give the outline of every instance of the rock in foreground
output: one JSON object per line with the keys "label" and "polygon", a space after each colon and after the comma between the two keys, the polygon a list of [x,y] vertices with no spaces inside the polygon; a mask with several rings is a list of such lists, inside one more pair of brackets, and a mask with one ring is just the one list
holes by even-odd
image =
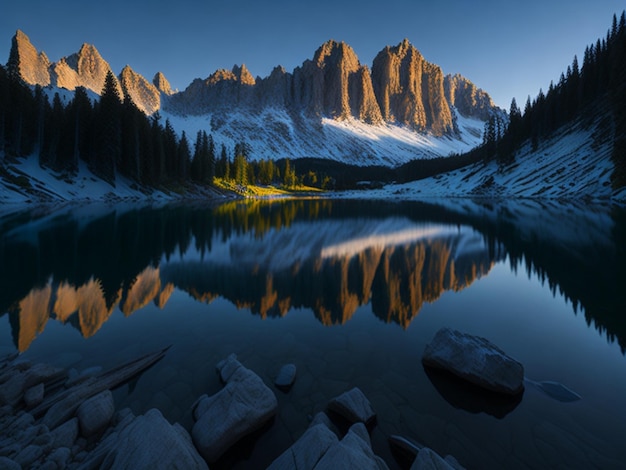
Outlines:
{"label": "rock in foreground", "polygon": [[426,346],[422,360],[425,366],[446,370],[459,377],[488,390],[509,395],[515,395],[523,391],[524,370],[522,364],[509,356],[491,342],[484,338],[467,334],[448,328],[442,328],[436,334],[432,341]]}
{"label": "rock in foreground", "polygon": [[367,398],[359,388],[356,387],[348,391],[331,400],[328,405],[329,409],[339,414],[353,423],[360,422],[367,424],[371,422],[375,418],[376,414]]}
{"label": "rock in foreground", "polygon": [[215,462],[229,448],[243,437],[259,429],[271,418],[275,415],[277,408],[277,400],[273,392],[266,386],[261,378],[238,362],[236,356],[232,355],[218,365],[218,370],[226,385],[221,391],[210,397],[205,395],[199,399],[194,410],[195,423],[192,430],[192,436],[195,446],[207,462]]}
{"label": "rock in foreground", "polygon": [[337,436],[323,424],[318,424],[311,427],[288,449],[282,454],[269,466],[267,470],[313,470],[347,468],[382,470],[388,468],[384,461],[373,453],[369,436],[365,427],[361,422],[352,426],[344,438],[339,440]]}
{"label": "rock in foreground", "polygon": [[207,466],[192,444],[190,436],[184,428],[178,424],[171,425],[157,409],[151,409],[146,414],[135,417],[131,414],[119,424],[100,442],[96,448],[82,464],[84,468],[121,468],[125,469],[154,468],[172,468],[207,469]]}

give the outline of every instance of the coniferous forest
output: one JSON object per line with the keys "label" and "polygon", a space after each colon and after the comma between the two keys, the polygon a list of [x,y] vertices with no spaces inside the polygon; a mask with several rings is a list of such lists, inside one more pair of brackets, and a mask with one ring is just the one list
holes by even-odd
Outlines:
{"label": "coniferous forest", "polygon": [[[342,188],[354,187],[360,179],[372,179],[372,172],[365,168],[306,159],[302,160],[302,173],[288,160],[251,161],[251,147],[243,141],[230,150],[222,145],[218,150],[211,136],[202,130],[195,136],[177,135],[169,120],[163,121],[158,112],[149,117],[138,109],[129,96],[120,96],[115,77],[109,71],[99,100],[92,101],[83,87],[76,88],[72,99],[66,105],[56,93],[51,103],[41,87],[28,87],[20,78],[16,58],[10,57],[6,67],[0,67],[0,154],[9,159],[37,154],[41,166],[68,173],[76,172],[81,161],[95,174],[115,186],[116,176],[123,176],[143,186],[175,188],[189,183],[212,185],[216,177],[239,184],[278,184],[290,188],[300,185]],[[522,111],[513,97],[507,122],[494,114],[485,125],[482,145],[465,154],[409,162],[394,170],[384,171],[373,168],[378,180],[404,182],[424,178],[482,161],[495,161],[503,165],[513,163],[517,151],[524,142],[530,141],[533,148],[563,125],[583,116],[609,115],[614,137],[613,161],[615,165],[613,187],[626,186],[626,39],[626,18],[623,12],[619,19],[614,15],[612,25],[605,37],[587,47],[581,65],[576,56],[556,84],[552,81],[546,93],[541,89],[535,99],[528,98]]]}
{"label": "coniferous forest", "polygon": [[522,111],[513,97],[510,107],[508,123],[503,123],[498,116],[492,116],[485,126],[482,145],[465,154],[422,161],[418,160],[409,162],[399,169],[398,180],[407,181],[424,178],[482,161],[487,162],[495,160],[502,165],[513,163],[516,152],[524,142],[530,141],[534,150],[542,139],[547,138],[560,127],[582,117],[609,116],[614,137],[613,158],[615,169],[613,176],[613,187],[626,186],[626,16],[623,12],[619,20],[615,14],[611,26],[605,37],[586,47],[581,65],[576,55],[566,72],[562,73],[557,84],[550,83],[547,93],[541,89],[535,99],[528,98]]}
{"label": "coniferous forest", "polygon": [[108,72],[99,100],[92,102],[84,88],[78,87],[69,103],[64,105],[57,92],[50,103],[41,86],[32,88],[24,84],[10,58],[7,68],[0,66],[0,153],[10,158],[38,155],[40,165],[60,172],[73,173],[78,170],[79,162],[85,162],[94,174],[115,186],[116,176],[123,176],[143,186],[174,188],[187,184],[212,185],[215,177],[241,185],[252,184],[276,184],[291,188],[301,185],[316,187],[328,186],[329,178],[310,170],[298,175],[295,167],[288,159],[276,163],[270,160],[251,161],[250,146],[244,142],[238,143],[231,150],[222,145],[218,152],[212,136],[200,130],[192,142],[184,131],[179,138],[168,119],[163,123],[159,112],[149,117],[139,110],[128,95],[120,97],[114,75]]}

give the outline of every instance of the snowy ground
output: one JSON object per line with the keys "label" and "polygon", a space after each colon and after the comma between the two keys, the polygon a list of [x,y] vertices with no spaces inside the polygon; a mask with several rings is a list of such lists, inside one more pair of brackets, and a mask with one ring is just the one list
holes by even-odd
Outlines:
{"label": "snowy ground", "polygon": [[532,151],[530,144],[525,144],[516,156],[514,163],[500,167],[497,162],[480,163],[436,176],[404,184],[388,185],[380,190],[345,192],[340,197],[353,198],[377,198],[407,200],[421,200],[425,198],[458,197],[483,198],[531,198],[552,199],[617,200],[626,201],[626,190],[613,191],[610,179],[614,167],[611,160],[612,144],[609,132],[602,132],[595,126],[585,128],[579,124],[572,129],[564,129],[548,140],[540,144],[536,151]]}
{"label": "snowy ground", "polygon": [[[119,176],[115,178],[115,186],[97,177],[89,170],[84,162],[79,162],[79,171],[74,176],[56,172],[40,166],[36,155],[17,160],[7,165],[6,169],[12,178],[3,178],[0,173],[0,210],[11,210],[11,206],[29,203],[39,203],[71,201],[75,202],[164,201],[180,199],[181,195],[165,193],[161,191],[139,187],[135,182]],[[197,197],[222,197],[219,193],[198,188]]]}
{"label": "snowy ground", "polygon": [[223,143],[231,153],[236,143],[244,141],[252,147],[251,158],[255,160],[308,157],[325,158],[351,164],[397,166],[416,158],[433,158],[469,150],[481,142],[484,123],[478,119],[465,118],[457,114],[457,122],[460,131],[458,135],[438,137],[418,133],[404,126],[388,124],[372,125],[353,119],[339,121],[325,118],[318,122],[302,116],[293,116],[284,110],[268,108],[259,113],[232,112],[224,115],[183,116],[160,111],[164,122],[168,118],[180,136],[184,130],[193,145],[198,131],[203,130],[212,135],[218,150]]}

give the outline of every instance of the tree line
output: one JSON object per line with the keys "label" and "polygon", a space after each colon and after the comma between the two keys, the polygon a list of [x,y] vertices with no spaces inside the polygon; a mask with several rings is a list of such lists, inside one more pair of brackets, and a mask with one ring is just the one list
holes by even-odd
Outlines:
{"label": "tree line", "polygon": [[231,151],[223,144],[218,153],[213,137],[205,131],[199,131],[192,144],[184,131],[179,137],[168,119],[164,124],[158,112],[150,116],[145,115],[133,102],[129,94],[120,97],[115,76],[108,71],[99,100],[92,101],[84,87],[77,87],[70,101],[65,104],[56,92],[51,103],[41,86],[29,87],[21,79],[15,60],[9,60],[6,68],[0,65],[0,160],[37,154],[40,165],[60,172],[77,173],[81,161],[85,162],[93,173],[114,186],[118,174],[144,186],[173,188],[190,183],[213,186],[216,178],[241,184],[274,184],[292,188],[303,185],[325,187],[330,186],[330,178],[313,171],[298,174],[294,165],[288,159],[278,163],[271,160],[251,161],[251,146],[244,142],[237,143]]}
{"label": "tree line", "polygon": [[[539,142],[564,125],[584,115],[595,116],[608,112],[614,123],[614,144],[613,157],[615,165],[614,182],[622,186],[626,183],[626,79],[626,14],[622,12],[621,17],[613,16],[612,25],[605,37],[586,47],[581,65],[576,55],[572,63],[560,77],[558,83],[551,82],[546,93],[541,88],[538,94],[532,101],[529,95],[522,111],[514,97],[510,105],[508,125],[502,134],[486,134],[483,146],[483,156],[485,160],[496,160],[502,164],[513,163],[517,149],[525,142],[530,141],[531,147],[536,150]],[[493,126],[491,119],[487,126]]]}

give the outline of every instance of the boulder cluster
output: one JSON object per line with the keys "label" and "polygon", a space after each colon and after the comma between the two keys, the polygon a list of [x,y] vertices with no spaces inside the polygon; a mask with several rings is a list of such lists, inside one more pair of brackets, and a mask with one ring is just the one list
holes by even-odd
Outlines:
{"label": "boulder cluster", "polygon": [[[275,393],[257,374],[242,365],[233,354],[217,364],[217,372],[225,387],[212,396],[202,395],[193,406],[194,425],[190,433],[179,424],[170,424],[156,408],[136,417],[128,408],[116,411],[111,390],[152,365],[166,354],[163,350],[142,357],[107,372],[94,368],[70,375],[66,370],[42,364],[32,364],[13,355],[0,359],[0,467],[4,469],[35,468],[50,470],[65,468],[95,469],[100,468],[188,468],[205,469],[217,461],[240,440],[269,424],[279,408]],[[388,469],[387,465],[372,449],[369,432],[376,423],[376,413],[361,389],[353,388],[329,401],[326,409],[313,417],[309,427],[302,436],[271,463],[270,469],[324,469],[339,468]],[[462,468],[454,458],[448,456],[444,459],[430,449],[414,447],[409,450],[417,455],[411,469],[436,468]],[[296,379],[296,366],[287,363],[278,373],[274,385],[286,394]],[[405,439],[395,437],[395,442],[410,442]]]}

